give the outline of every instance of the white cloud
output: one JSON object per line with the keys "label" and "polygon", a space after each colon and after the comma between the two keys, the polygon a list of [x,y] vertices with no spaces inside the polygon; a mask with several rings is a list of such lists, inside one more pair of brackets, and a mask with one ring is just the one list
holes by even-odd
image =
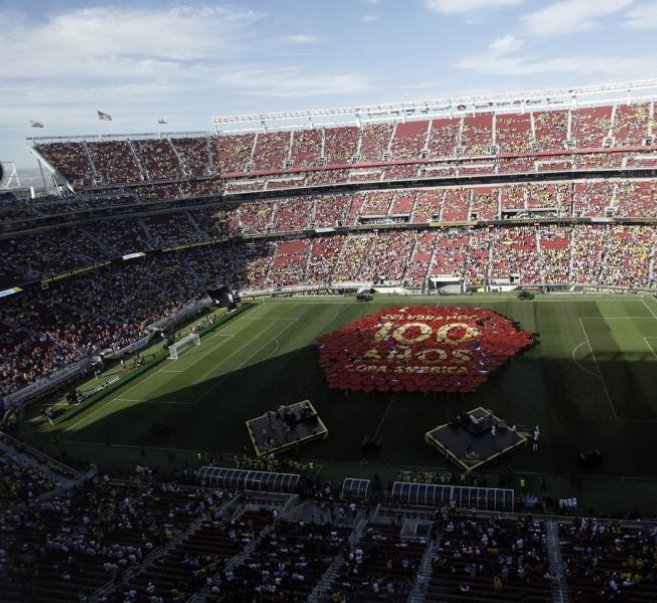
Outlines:
{"label": "white cloud", "polygon": [[264,16],[259,13],[222,8],[207,8],[195,9],[183,7],[158,10],[106,8],[83,9],[57,15],[41,23],[35,24],[22,13],[0,13],[0,26],[4,34],[0,37],[0,56],[12,57],[12,61],[5,61],[0,68],[0,77],[20,77],[91,76],[95,73],[105,79],[114,76],[143,76],[144,67],[163,67],[193,60],[226,60],[236,57],[254,38],[250,27]]}
{"label": "white cloud", "polygon": [[556,36],[595,29],[600,26],[601,19],[622,10],[630,5],[635,0],[562,0],[537,11],[522,16],[522,22],[529,34],[540,36]]}
{"label": "white cloud", "polygon": [[367,13],[368,14],[363,14],[360,19],[362,23],[369,24],[377,21],[378,20],[378,16],[373,14]]}
{"label": "white cloud", "polygon": [[488,75],[507,76],[530,76],[553,73],[561,74],[592,75],[604,78],[618,78],[629,79],[645,77],[645,73],[651,72],[651,67],[655,62],[655,57],[645,56],[633,57],[583,55],[560,56],[549,58],[540,58],[516,52],[524,46],[522,40],[509,35],[494,40],[483,53],[464,57],[457,64],[458,68]]}
{"label": "white cloud", "polygon": [[[98,107],[113,114],[136,115],[152,113],[157,106],[186,107],[203,97],[207,103],[220,102],[219,98],[246,94],[267,97],[324,95],[334,97],[365,89],[371,84],[371,79],[354,72],[319,68],[314,65],[289,65],[290,58],[274,34],[267,35],[262,13],[226,7],[196,8],[167,7],[150,9],[110,7],[67,11],[35,22],[25,13],[0,10],[0,55],[6,58],[0,66],[0,124],[26,123],[29,118],[50,123],[74,123],[77,114],[81,124]],[[303,45],[319,44],[320,37],[299,33],[288,37],[287,43]]]}
{"label": "white cloud", "polygon": [[294,35],[285,36],[284,40],[291,43],[295,44],[304,45],[315,45],[320,44],[324,41],[321,37],[310,34],[292,34]]}
{"label": "white cloud", "polygon": [[370,87],[371,82],[369,77],[351,73],[341,74],[307,73],[299,67],[286,67],[266,69],[255,66],[239,69],[235,69],[218,74],[216,82],[223,86],[228,86],[235,91],[246,94],[262,94],[264,89],[270,96],[302,96],[333,95],[338,91],[342,93],[351,93],[360,92]]}
{"label": "white cloud", "polygon": [[512,35],[507,35],[496,38],[489,46],[490,51],[497,56],[505,54],[519,49],[523,44],[522,40]]}
{"label": "white cloud", "polygon": [[632,29],[652,29],[657,28],[657,2],[651,3],[635,7],[628,11],[626,20],[624,23],[625,26]]}
{"label": "white cloud", "polygon": [[[526,0],[425,0],[426,6],[432,11],[443,14],[466,14],[486,10],[500,8],[522,4]],[[597,0],[591,0],[593,3]]]}

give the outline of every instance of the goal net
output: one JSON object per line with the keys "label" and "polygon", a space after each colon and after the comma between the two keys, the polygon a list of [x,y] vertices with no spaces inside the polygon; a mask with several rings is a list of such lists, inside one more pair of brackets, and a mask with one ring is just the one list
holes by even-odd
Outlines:
{"label": "goal net", "polygon": [[196,333],[190,333],[190,334],[180,339],[179,341],[175,342],[169,346],[169,354],[168,359],[177,360],[180,354],[190,348],[201,344],[200,336]]}

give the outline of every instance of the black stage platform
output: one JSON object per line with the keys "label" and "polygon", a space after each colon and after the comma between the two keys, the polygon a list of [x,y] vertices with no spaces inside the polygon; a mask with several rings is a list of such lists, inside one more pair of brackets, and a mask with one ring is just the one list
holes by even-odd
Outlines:
{"label": "black stage platform", "polygon": [[286,406],[281,406],[277,409],[245,422],[257,456],[279,453],[304,443],[327,437],[328,431],[309,400],[306,400]]}
{"label": "black stage platform", "polygon": [[479,407],[459,415],[450,423],[438,426],[425,434],[425,441],[436,448],[465,472],[469,472],[521,446],[527,444],[528,438],[518,432],[501,419],[497,417],[489,410]]}

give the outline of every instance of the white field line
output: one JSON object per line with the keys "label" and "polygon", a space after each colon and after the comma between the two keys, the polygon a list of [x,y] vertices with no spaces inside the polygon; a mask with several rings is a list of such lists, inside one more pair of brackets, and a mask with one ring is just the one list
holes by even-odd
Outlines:
{"label": "white field line", "polygon": [[[220,347],[228,340],[236,336],[232,334],[219,334],[222,339],[220,339],[218,345],[212,347],[200,356],[193,361],[189,366],[184,367],[180,370],[175,371],[173,370],[170,372],[183,372],[187,370],[199,362],[203,358],[217,350]],[[217,335],[216,333],[210,336],[211,337]],[[172,366],[180,366],[178,365],[169,365]],[[161,372],[166,372],[165,370]]]}
{"label": "white field line", "polygon": [[277,321],[297,321],[299,318],[287,317],[265,317],[249,316],[245,316],[247,317],[242,317],[237,320],[240,321],[256,321],[260,320]]}
{"label": "white field line", "polygon": [[581,319],[584,320],[654,320],[654,318],[650,316],[637,316],[639,317],[631,316],[620,316],[604,317],[606,316],[590,317],[582,316]]}
{"label": "white field line", "polygon": [[586,342],[588,345],[597,370],[597,376],[600,380],[613,413],[614,419],[618,421],[618,416],[610,394],[605,381],[602,375],[597,358],[596,357],[587,332],[584,326],[583,320],[578,317],[580,324],[582,330],[585,336]]}
{"label": "white field line", "polygon": [[[591,371],[584,367],[577,361],[576,356],[577,351],[580,347],[589,345],[588,341],[584,341],[573,348],[572,355],[573,360],[576,366],[586,373],[595,377],[599,377],[598,374]],[[590,350],[590,345],[589,348]]]}
{"label": "white field line", "polygon": [[[649,338],[645,336],[644,335],[643,339],[648,346],[653,355],[657,358],[657,353],[651,344],[650,345]],[[656,339],[655,337],[651,337],[650,339]]]}
{"label": "white field line", "polygon": [[648,310],[655,319],[657,319],[657,315],[649,305],[648,305],[644,296],[642,296],[641,299],[643,303]]}
{"label": "white field line", "polygon": [[[215,385],[204,392],[205,393],[193,402],[197,403],[204,398],[211,392],[215,390],[223,381],[226,378],[232,373],[240,369],[263,349],[273,341],[278,342],[278,338],[282,336],[286,331],[298,321],[298,318],[294,318],[293,321],[273,337],[268,340],[244,360],[227,375],[222,375]],[[246,347],[246,345],[237,349],[220,363],[214,367],[222,365],[230,358]]]}
{"label": "white field line", "polygon": [[[114,398],[123,402],[147,402],[150,404],[157,404],[192,405],[196,404],[206,396],[207,391],[201,396],[194,400],[185,402],[173,400],[151,400],[147,398]],[[273,351],[269,353],[268,357],[275,353],[279,350],[280,346],[278,339],[286,330],[299,320],[298,318],[290,318],[291,323],[275,337],[267,341],[234,370],[239,370],[247,362],[261,350],[273,341],[276,345]],[[240,347],[218,364],[215,364],[211,369],[200,376],[196,381],[202,381],[206,376],[213,372],[227,360],[236,354],[240,350],[248,345],[250,341],[246,341],[243,346]],[[212,351],[216,350],[222,345],[217,345]],[[194,366],[195,363],[188,366],[186,370]],[[220,379],[221,381],[227,376],[223,375]],[[204,354],[202,357],[197,359],[197,361],[208,354]],[[232,334],[227,337],[234,337]]]}
{"label": "white field line", "polygon": [[[117,396],[105,402],[100,405],[88,415],[84,415],[77,421],[70,425],[62,431],[65,433],[75,428],[82,423],[88,420],[102,410],[108,405],[115,401],[119,400],[119,398],[124,396]],[[169,365],[163,363],[162,368],[154,370],[153,372],[133,385],[122,394],[124,395],[132,391],[151,378],[163,371],[163,369]],[[227,340],[225,334],[221,342],[217,348],[221,345]],[[228,338],[232,337],[231,334]],[[211,337],[217,333],[210,336]]]}
{"label": "white field line", "polygon": [[[605,393],[613,412],[615,421],[623,423],[653,424],[657,423],[657,419],[622,419],[618,417],[613,401],[601,371],[596,357],[590,342],[588,335],[584,326],[582,317],[579,317],[580,324],[584,334],[598,372],[597,376],[602,383]],[[649,342],[646,337],[643,337],[653,353],[657,358],[657,354]],[[629,317],[623,317],[621,318],[636,320],[635,318]],[[644,319],[654,320],[651,317],[641,317]],[[597,319],[600,317],[594,317]]]}

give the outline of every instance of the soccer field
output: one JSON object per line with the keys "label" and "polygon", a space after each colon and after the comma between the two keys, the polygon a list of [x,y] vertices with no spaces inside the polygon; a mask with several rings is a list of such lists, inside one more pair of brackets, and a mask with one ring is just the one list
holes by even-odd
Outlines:
{"label": "soccer field", "polygon": [[[282,404],[310,398],[329,430],[329,437],[301,448],[302,457],[341,462],[361,462],[360,445],[364,435],[379,438],[384,445],[377,462],[405,466],[450,466],[446,460],[424,442],[424,433],[462,411],[483,405],[517,426],[541,425],[540,450],[523,449],[501,461],[517,470],[569,474],[577,465],[577,452],[598,448],[603,454],[602,474],[621,476],[657,476],[653,460],[657,456],[657,301],[636,296],[547,296],[524,302],[509,296],[466,296],[439,300],[438,304],[488,307],[519,322],[523,329],[538,333],[539,344],[506,364],[474,393],[350,393],[328,390],[317,362],[316,337],[368,313],[396,304],[436,304],[436,298],[377,298],[370,304],[346,298],[271,300],[256,305],[203,338],[201,345],[183,353],[177,361],[167,360],[74,418],[53,427],[42,421],[30,437],[38,442],[50,441],[56,433],[59,443],[73,454],[77,448],[97,452],[99,461],[111,456],[111,447],[146,449],[150,447],[232,454],[252,450],[244,421]],[[157,436],[151,431],[153,422],[167,423],[171,434]]]}

